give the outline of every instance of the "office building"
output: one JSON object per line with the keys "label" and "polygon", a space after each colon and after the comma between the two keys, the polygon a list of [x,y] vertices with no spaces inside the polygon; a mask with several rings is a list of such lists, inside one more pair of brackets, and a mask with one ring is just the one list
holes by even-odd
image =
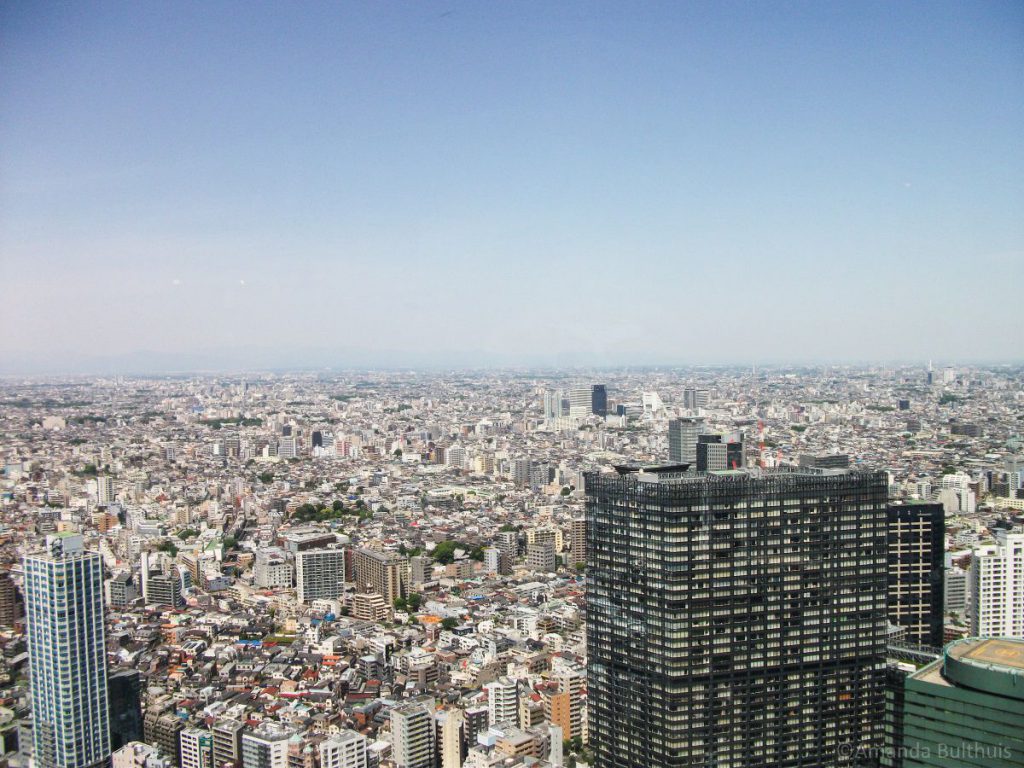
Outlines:
{"label": "office building", "polygon": [[567,415],[562,409],[564,394],[561,390],[548,390],[544,392],[543,402],[544,418],[549,421],[557,419]]}
{"label": "office building", "polygon": [[591,385],[591,386],[571,388],[569,392],[569,417],[574,418],[584,418],[594,415],[605,417],[607,413],[607,393],[605,385]]}
{"label": "office building", "polygon": [[355,550],[354,559],[355,578],[360,591],[372,592],[381,595],[388,606],[392,605],[395,599],[408,596],[409,566],[407,558],[395,553],[389,553],[360,548]]}
{"label": "office building", "polygon": [[728,447],[722,440],[721,435],[700,435],[698,438],[696,462],[696,471],[703,472],[723,471],[728,469]]}
{"label": "office building", "polygon": [[890,504],[888,511],[888,615],[891,623],[906,629],[908,642],[940,648],[943,644],[944,603],[943,574],[945,515],[943,505],[935,503]]}
{"label": "office building", "polygon": [[34,764],[40,768],[99,768],[106,765],[110,756],[108,691],[105,640],[102,559],[99,553],[86,551],[81,535],[64,533],[47,536],[45,553],[25,556],[23,564],[27,627],[27,641],[31,673]]}
{"label": "office building", "polygon": [[1010,639],[984,639],[968,638],[948,645],[941,659],[922,668],[906,678],[903,705],[901,752],[903,768],[947,768],[954,766],[985,768],[1020,768],[1024,761],[1024,642]]}
{"label": "office building", "polygon": [[205,729],[193,728],[188,728],[181,731],[179,735],[180,745],[180,768],[217,768],[213,762],[212,734]]}
{"label": "office building", "polygon": [[669,462],[676,464],[689,464],[695,467],[697,459],[697,450],[698,438],[704,427],[703,420],[694,418],[681,418],[669,420]]}
{"label": "office building", "polygon": [[1024,532],[1001,529],[995,531],[996,543],[980,545],[975,549],[971,565],[971,579],[972,598],[970,607],[971,634],[976,637],[1002,637],[1024,639]]}
{"label": "office building", "polygon": [[283,460],[298,458],[298,446],[296,438],[290,435],[283,435],[278,441],[277,451],[279,457]]}
{"label": "office building", "polygon": [[436,731],[433,713],[434,709],[434,701],[430,696],[398,705],[391,710],[392,755],[396,768],[434,768],[436,747]]}
{"label": "office building", "polygon": [[848,454],[823,454],[819,455],[807,454],[801,454],[798,460],[800,468],[837,469],[850,468],[850,462]]}
{"label": "office building", "polygon": [[305,550],[295,554],[296,589],[299,602],[308,603],[318,599],[336,599],[343,594],[345,581],[345,551],[340,549],[327,549]]}
{"label": "office building", "polygon": [[884,472],[756,470],[697,475],[671,467],[586,474],[587,562],[588,731],[596,768],[645,768],[649,766],[710,766],[737,768],[838,765],[836,748],[843,743],[878,749],[885,674],[887,558],[887,477]]}
{"label": "office building", "polygon": [[108,690],[109,724],[111,750],[116,750],[133,741],[141,741],[144,735],[142,709],[142,679],[138,670],[122,669],[108,675]]}
{"label": "office building", "polygon": [[695,410],[707,408],[709,401],[709,392],[707,389],[695,388],[684,388],[683,393],[683,407],[688,410]]}
{"label": "office building", "polygon": [[353,730],[345,729],[321,742],[318,746],[320,768],[368,768],[367,740],[365,736]]}

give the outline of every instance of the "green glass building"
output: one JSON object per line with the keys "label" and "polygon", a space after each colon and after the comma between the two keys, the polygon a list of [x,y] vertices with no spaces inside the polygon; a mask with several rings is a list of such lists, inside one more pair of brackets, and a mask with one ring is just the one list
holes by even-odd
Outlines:
{"label": "green glass building", "polygon": [[926,666],[907,678],[904,692],[903,737],[900,749],[904,768],[995,768],[1024,767],[1024,640],[988,638],[960,640],[947,646],[942,659]]}

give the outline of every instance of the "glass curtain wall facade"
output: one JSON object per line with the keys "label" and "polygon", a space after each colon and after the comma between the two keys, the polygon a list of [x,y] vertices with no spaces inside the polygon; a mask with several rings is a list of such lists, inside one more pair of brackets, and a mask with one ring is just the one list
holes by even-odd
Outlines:
{"label": "glass curtain wall facade", "polygon": [[617,474],[587,473],[587,617],[589,734],[597,768],[670,768],[690,766],[725,768],[855,766],[880,745],[885,673],[887,556],[886,541],[887,482],[884,473],[825,470],[731,471],[694,475],[674,468],[622,469]]}

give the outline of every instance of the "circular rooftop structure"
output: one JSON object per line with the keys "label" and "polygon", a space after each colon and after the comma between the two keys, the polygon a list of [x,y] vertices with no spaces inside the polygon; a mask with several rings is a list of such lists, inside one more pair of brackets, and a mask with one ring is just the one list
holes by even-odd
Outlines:
{"label": "circular rooftop structure", "polygon": [[1024,640],[1004,638],[971,638],[954,642],[946,647],[942,675],[950,682],[963,687],[1016,699],[1024,701]]}

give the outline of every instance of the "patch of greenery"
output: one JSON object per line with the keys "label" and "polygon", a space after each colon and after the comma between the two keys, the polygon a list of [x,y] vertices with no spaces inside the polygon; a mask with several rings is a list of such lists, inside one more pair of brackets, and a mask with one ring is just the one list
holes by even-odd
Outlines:
{"label": "patch of greenery", "polygon": [[246,427],[258,427],[263,425],[263,418],[246,418],[239,417],[235,418],[202,419],[199,423],[210,427],[215,430],[219,430],[226,425],[236,425]]}
{"label": "patch of greenery", "polygon": [[167,552],[174,558],[178,553],[178,548],[171,539],[166,539],[157,544],[157,550],[163,552]]}

